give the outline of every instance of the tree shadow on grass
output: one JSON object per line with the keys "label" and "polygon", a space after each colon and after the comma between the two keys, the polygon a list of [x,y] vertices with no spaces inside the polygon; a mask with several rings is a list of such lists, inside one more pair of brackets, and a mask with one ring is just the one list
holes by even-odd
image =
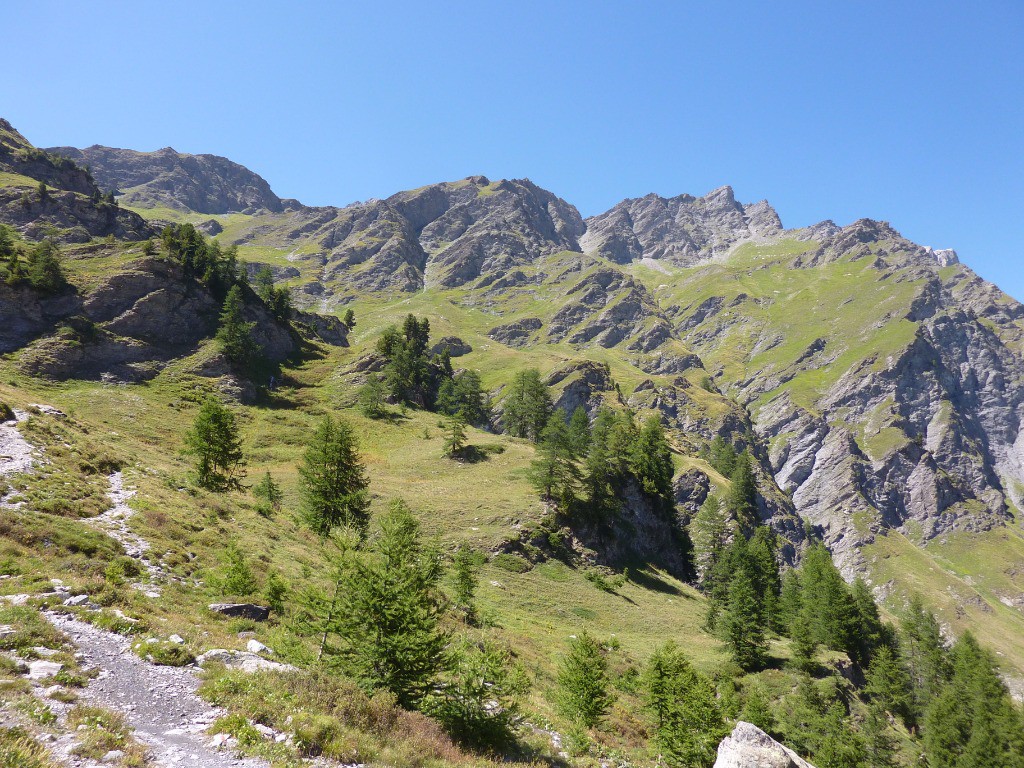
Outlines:
{"label": "tree shadow on grass", "polygon": [[636,568],[629,568],[629,580],[637,585],[656,592],[684,597],[688,599],[693,599],[677,587],[666,580],[656,573],[649,570]]}
{"label": "tree shadow on grass", "polygon": [[483,445],[468,445],[457,451],[453,457],[456,460],[470,464],[474,464],[486,461],[493,455],[496,455],[504,452],[504,447],[499,444],[485,444]]}

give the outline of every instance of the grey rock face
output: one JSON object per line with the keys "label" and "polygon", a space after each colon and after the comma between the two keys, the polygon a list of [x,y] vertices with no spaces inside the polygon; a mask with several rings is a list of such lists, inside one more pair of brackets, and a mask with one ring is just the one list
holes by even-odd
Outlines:
{"label": "grey rock face", "polygon": [[539,318],[526,318],[524,319],[492,328],[487,334],[489,338],[509,346],[517,347],[526,345],[534,334],[544,325]]}
{"label": "grey rock face", "polygon": [[814,768],[814,766],[799,757],[796,753],[774,740],[754,725],[739,721],[731,734],[720,743],[714,768]]}
{"label": "grey rock face", "polygon": [[585,252],[593,252],[618,263],[625,263],[643,258],[659,259],[681,266],[689,266],[724,253],[740,242],[779,235],[783,230],[777,212],[765,201],[747,206],[737,202],[730,187],[722,187],[702,197],[683,195],[667,199],[654,195],[623,201],[607,212],[588,219],[586,233],[579,241]]}
{"label": "grey rock face", "polygon": [[[725,383],[726,389],[753,408],[754,428],[770,447],[767,456],[779,487],[790,493],[797,512],[819,528],[845,574],[851,577],[864,566],[859,550],[887,529],[896,529],[920,545],[950,531],[982,531],[1008,523],[1024,474],[1021,433],[1024,414],[1021,306],[965,269],[941,278],[939,268],[953,260],[905,240],[885,222],[861,220],[847,227],[820,226],[820,245],[792,259],[790,269],[833,271],[837,264],[868,263],[881,296],[903,294],[890,313],[863,327],[827,327],[801,351],[789,358],[769,352],[789,340],[760,310],[765,298],[716,296],[678,311],[676,329],[683,341],[697,350],[714,374],[717,349],[733,347],[738,326],[750,341],[746,377]],[[800,376],[820,373],[832,374],[829,385],[798,404],[784,385]],[[901,326],[907,337],[895,347],[885,336]],[[860,357],[850,357],[850,347],[862,345]]]}
{"label": "grey rock face", "polygon": [[212,155],[192,155],[177,152],[169,147],[153,152],[141,152],[95,145],[87,148],[59,147],[47,150],[89,167],[96,182],[103,190],[123,193],[121,200],[124,204],[146,207],[166,206],[175,209],[211,214],[222,214],[231,212],[282,211],[284,206],[264,179],[246,168],[225,158]]}
{"label": "grey rock face", "polygon": [[554,407],[560,409],[569,417],[579,406],[583,408],[592,419],[597,410],[606,403],[606,396],[614,392],[610,369],[606,364],[590,362],[580,362],[565,366],[549,374],[545,383],[561,392],[556,396]]}
{"label": "grey rock face", "polygon": [[[28,373],[60,379],[112,377],[122,381],[142,381],[156,376],[165,360],[187,353],[216,332],[221,304],[202,284],[186,278],[179,265],[167,260],[151,258],[138,260],[112,276],[84,297],[71,293],[45,298],[26,287],[14,289],[0,283],[0,350],[8,351],[26,347],[19,357],[19,367]],[[256,324],[252,336],[268,358],[278,363],[293,353],[298,342],[289,328],[275,318],[255,299],[246,303],[245,319]],[[330,339],[329,343],[344,344],[347,331],[340,322],[300,312],[299,317]],[[55,335],[58,324],[69,328]]]}

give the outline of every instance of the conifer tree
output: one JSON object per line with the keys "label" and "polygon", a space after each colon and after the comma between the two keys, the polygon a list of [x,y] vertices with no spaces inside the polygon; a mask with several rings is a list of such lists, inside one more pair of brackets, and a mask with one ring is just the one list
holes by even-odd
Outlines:
{"label": "conifer tree", "polygon": [[458,548],[453,559],[452,578],[454,585],[454,593],[453,600],[456,605],[464,610],[468,616],[472,617],[475,613],[475,594],[477,583],[475,559],[471,548],[464,544]]}
{"label": "conifer tree", "polygon": [[453,378],[446,378],[440,383],[436,400],[436,407],[439,412],[453,416],[461,413],[467,423],[478,426],[486,424],[490,417],[490,404],[487,396],[483,391],[479,374],[471,369],[458,372]]}
{"label": "conifer tree", "polygon": [[244,463],[240,437],[234,414],[227,408],[212,397],[203,402],[190,430],[185,437],[186,453],[195,457],[195,467],[198,485],[211,490],[221,490],[238,484],[238,473]]}
{"label": "conifer tree", "polygon": [[549,395],[537,369],[527,369],[517,373],[504,400],[504,428],[507,433],[514,436],[539,441],[542,433],[551,416],[552,406]]}
{"label": "conifer tree", "polygon": [[0,224],[0,259],[5,259],[10,257],[15,251],[15,237],[14,230],[8,225],[4,224]]}
{"label": "conifer tree", "polygon": [[654,652],[643,676],[646,703],[655,720],[656,740],[662,758],[669,766],[710,766],[714,761],[718,742],[725,733],[724,721],[716,699],[716,693],[711,683],[694,669],[685,655],[673,642],[669,641]]}
{"label": "conifer tree", "polygon": [[283,493],[278,485],[273,479],[268,469],[260,481],[252,487],[252,492],[255,497],[262,500],[273,509],[279,511],[283,500]]}
{"label": "conifer tree", "polygon": [[444,456],[451,459],[458,458],[466,447],[468,443],[466,431],[466,424],[461,412],[448,418],[446,425],[446,431],[443,449]]}
{"label": "conifer tree", "polygon": [[735,469],[737,459],[737,455],[735,449],[731,444],[727,443],[721,435],[716,435],[709,444],[708,453],[708,460],[712,467],[726,477],[730,477]]}
{"label": "conifer tree", "polygon": [[912,720],[917,723],[923,717],[926,707],[935,700],[950,674],[949,665],[939,624],[934,615],[925,608],[919,595],[912,595],[906,615],[901,622],[900,647],[904,664],[910,676],[912,705]]}
{"label": "conifer tree", "polygon": [[529,479],[543,499],[557,503],[563,511],[569,511],[575,502],[577,488],[581,478],[580,472],[575,462],[569,432],[561,411],[555,411],[550,417],[548,423],[543,430],[536,457],[531,464]]}
{"label": "conifer tree", "polygon": [[873,704],[879,706],[883,710],[908,722],[912,712],[912,705],[909,676],[902,666],[898,657],[888,645],[882,645],[877,648],[866,673],[866,681],[863,691]]}
{"label": "conifer tree", "polygon": [[777,537],[773,530],[767,526],[758,526],[749,542],[749,553],[754,566],[755,589],[760,597],[765,625],[773,631],[782,631],[779,602],[781,591],[781,582],[777,557]]}
{"label": "conifer tree", "polygon": [[513,742],[513,730],[520,718],[520,700],[529,688],[529,683],[521,666],[514,661],[509,651],[490,640],[471,642],[463,638],[453,650],[451,661],[436,692],[432,694],[423,709],[442,722],[450,733],[461,742],[477,749],[489,750],[506,748]]}
{"label": "conifer tree", "polygon": [[781,580],[779,607],[780,619],[783,629],[783,634],[789,637],[793,636],[789,629],[800,612],[801,606],[801,585],[799,571],[795,568],[791,568],[786,571]]}
{"label": "conifer tree", "polygon": [[269,607],[277,615],[282,616],[285,612],[285,598],[288,592],[288,588],[286,583],[276,570],[270,570],[267,576],[263,594]]}
{"label": "conifer tree", "polygon": [[815,619],[813,602],[809,600],[805,602],[801,599],[798,605],[796,613],[789,627],[794,666],[798,669],[808,673],[812,671],[818,647],[817,632],[815,628]]}
{"label": "conifer tree", "polygon": [[720,500],[714,495],[709,494],[690,523],[689,530],[694,549],[695,563],[699,585],[705,587],[707,578],[714,564],[726,546],[727,522]]}
{"label": "conifer tree", "polygon": [[586,507],[590,516],[600,519],[614,512],[618,507],[615,488],[615,476],[612,466],[612,456],[609,444],[609,439],[616,417],[611,409],[602,407],[597,414],[592,427],[590,443],[584,465],[584,485],[587,502]]}
{"label": "conifer tree", "polygon": [[871,590],[862,578],[857,577],[849,588],[856,615],[857,628],[854,633],[854,649],[853,660],[864,668],[869,664],[877,648],[881,646],[892,633],[892,629],[883,624]]}
{"label": "conifer tree", "polygon": [[356,438],[350,427],[342,421],[336,421],[328,414],[318,426],[299,466],[301,501],[301,517],[308,527],[321,536],[328,536],[337,525],[349,526],[365,534],[369,514],[368,481],[359,455]]}
{"label": "conifer tree", "polygon": [[351,308],[347,308],[342,318],[342,321],[350,331],[352,329],[356,326],[356,320],[354,310]]}
{"label": "conifer tree", "polygon": [[645,421],[629,451],[629,468],[645,493],[658,501],[663,508],[667,509],[671,507],[673,502],[672,479],[674,470],[671,451],[660,418],[653,416]]}
{"label": "conifer tree", "polygon": [[56,243],[49,238],[40,242],[29,251],[27,266],[27,278],[34,289],[47,293],[57,293],[66,286],[66,280],[60,262],[60,250]]}
{"label": "conifer tree", "polygon": [[570,643],[568,652],[562,660],[558,674],[558,694],[560,711],[568,719],[586,728],[594,727],[602,720],[613,700],[610,693],[606,659],[598,642],[584,629]]}
{"label": "conifer tree", "polygon": [[1024,753],[1019,749],[1024,742],[1024,726],[1008,692],[998,673],[993,657],[980,647],[969,631],[959,638],[951,652],[951,673],[948,682],[928,707],[924,722],[923,734],[929,765],[934,768],[960,768],[982,766],[990,768],[1020,768],[1024,762]]}
{"label": "conifer tree", "polygon": [[722,633],[730,652],[731,657],[743,670],[750,671],[761,668],[764,664],[768,648],[762,610],[755,587],[755,581],[751,567],[744,561],[736,569],[729,584],[727,606],[722,619]]}
{"label": "conifer tree", "polygon": [[221,582],[221,591],[223,595],[247,596],[256,592],[257,583],[251,569],[248,564],[243,553],[234,542],[229,542],[224,552],[225,565]]}
{"label": "conifer tree", "polygon": [[730,514],[736,521],[744,535],[748,536],[752,534],[759,522],[757,507],[757,485],[751,465],[751,456],[745,451],[737,457],[733,471],[730,476],[731,484],[726,497],[726,508]]}
{"label": "conifer tree", "polygon": [[246,322],[244,318],[244,302],[241,287],[236,285],[229,290],[225,300],[220,318],[220,326],[216,335],[216,339],[226,357],[234,363],[243,368],[248,368],[258,361],[260,350],[252,336],[252,332],[256,324],[252,322]]}
{"label": "conifer tree", "polygon": [[402,501],[394,501],[380,520],[380,532],[365,552],[349,549],[344,551],[337,593],[338,606],[333,613],[330,632],[338,641],[325,647],[326,654],[337,661],[367,691],[382,689],[392,692],[402,707],[415,708],[430,690],[446,662],[445,650],[450,636],[440,627],[441,604],[438,586],[442,571],[438,553],[422,544],[418,524],[408,507]]}
{"label": "conifer tree", "polygon": [[574,410],[568,424],[569,440],[575,459],[581,461],[585,458],[590,447],[591,435],[590,421],[586,410],[580,405]]}
{"label": "conifer tree", "polygon": [[379,376],[371,374],[364,385],[359,389],[358,402],[360,411],[369,418],[380,419],[387,415],[384,386]]}
{"label": "conifer tree", "polygon": [[856,662],[859,644],[857,635],[859,616],[849,589],[832,560],[831,555],[822,543],[816,543],[807,549],[801,569],[802,592],[804,604],[813,620],[812,625],[816,641],[829,648],[847,652]]}
{"label": "conifer tree", "polygon": [[776,719],[772,709],[772,705],[761,685],[753,684],[747,693],[741,714],[741,719],[754,725],[767,733],[772,733],[776,725]]}

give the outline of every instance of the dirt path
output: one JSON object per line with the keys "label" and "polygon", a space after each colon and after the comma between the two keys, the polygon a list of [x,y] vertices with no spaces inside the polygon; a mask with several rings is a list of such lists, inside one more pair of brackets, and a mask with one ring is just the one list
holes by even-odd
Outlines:
{"label": "dirt path", "polygon": [[[0,481],[9,476],[29,472],[37,460],[33,455],[34,449],[21,434],[17,427],[17,423],[27,419],[27,413],[15,410],[16,422],[11,421],[0,423]],[[6,484],[0,482],[0,507],[11,506],[5,501]]]}
{"label": "dirt path", "polygon": [[195,693],[199,683],[193,667],[158,667],[139,658],[131,652],[129,639],[60,614],[47,614],[48,620],[71,637],[83,656],[83,666],[100,668],[99,676],[83,691],[83,698],[124,714],[139,740],[151,749],[153,765],[165,768],[268,768],[269,764],[261,759],[236,757],[234,750],[214,747],[204,731],[223,711],[200,699]]}
{"label": "dirt path", "polygon": [[157,597],[161,591],[157,583],[167,576],[158,563],[153,563],[147,554],[150,549],[149,543],[130,529],[127,522],[135,512],[127,503],[136,495],[136,491],[125,487],[122,472],[118,471],[109,476],[110,489],[108,493],[112,506],[109,510],[85,522],[102,530],[122,545],[127,555],[139,561],[148,577],[148,582],[132,585],[151,596]]}

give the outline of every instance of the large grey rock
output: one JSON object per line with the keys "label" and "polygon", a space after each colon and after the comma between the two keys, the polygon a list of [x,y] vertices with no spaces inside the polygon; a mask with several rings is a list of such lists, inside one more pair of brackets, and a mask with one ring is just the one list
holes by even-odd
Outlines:
{"label": "large grey rock", "polygon": [[59,673],[63,668],[63,664],[44,660],[37,660],[28,662],[28,678],[32,680],[40,680],[52,677]]}
{"label": "large grey rock", "polygon": [[774,740],[754,725],[739,721],[731,734],[720,743],[714,768],[814,768],[814,766],[799,757],[796,753]]}
{"label": "large grey rock", "polygon": [[216,603],[209,605],[209,610],[219,614],[235,618],[243,618],[255,621],[266,621],[269,617],[270,609],[267,607],[249,603]]}
{"label": "large grey rock", "polygon": [[246,651],[237,651],[221,649],[213,649],[198,656],[196,660],[197,665],[201,667],[211,663],[222,664],[231,669],[236,669],[248,673],[260,671],[278,671],[282,672],[295,671],[296,667],[284,663],[267,660],[254,653]]}

